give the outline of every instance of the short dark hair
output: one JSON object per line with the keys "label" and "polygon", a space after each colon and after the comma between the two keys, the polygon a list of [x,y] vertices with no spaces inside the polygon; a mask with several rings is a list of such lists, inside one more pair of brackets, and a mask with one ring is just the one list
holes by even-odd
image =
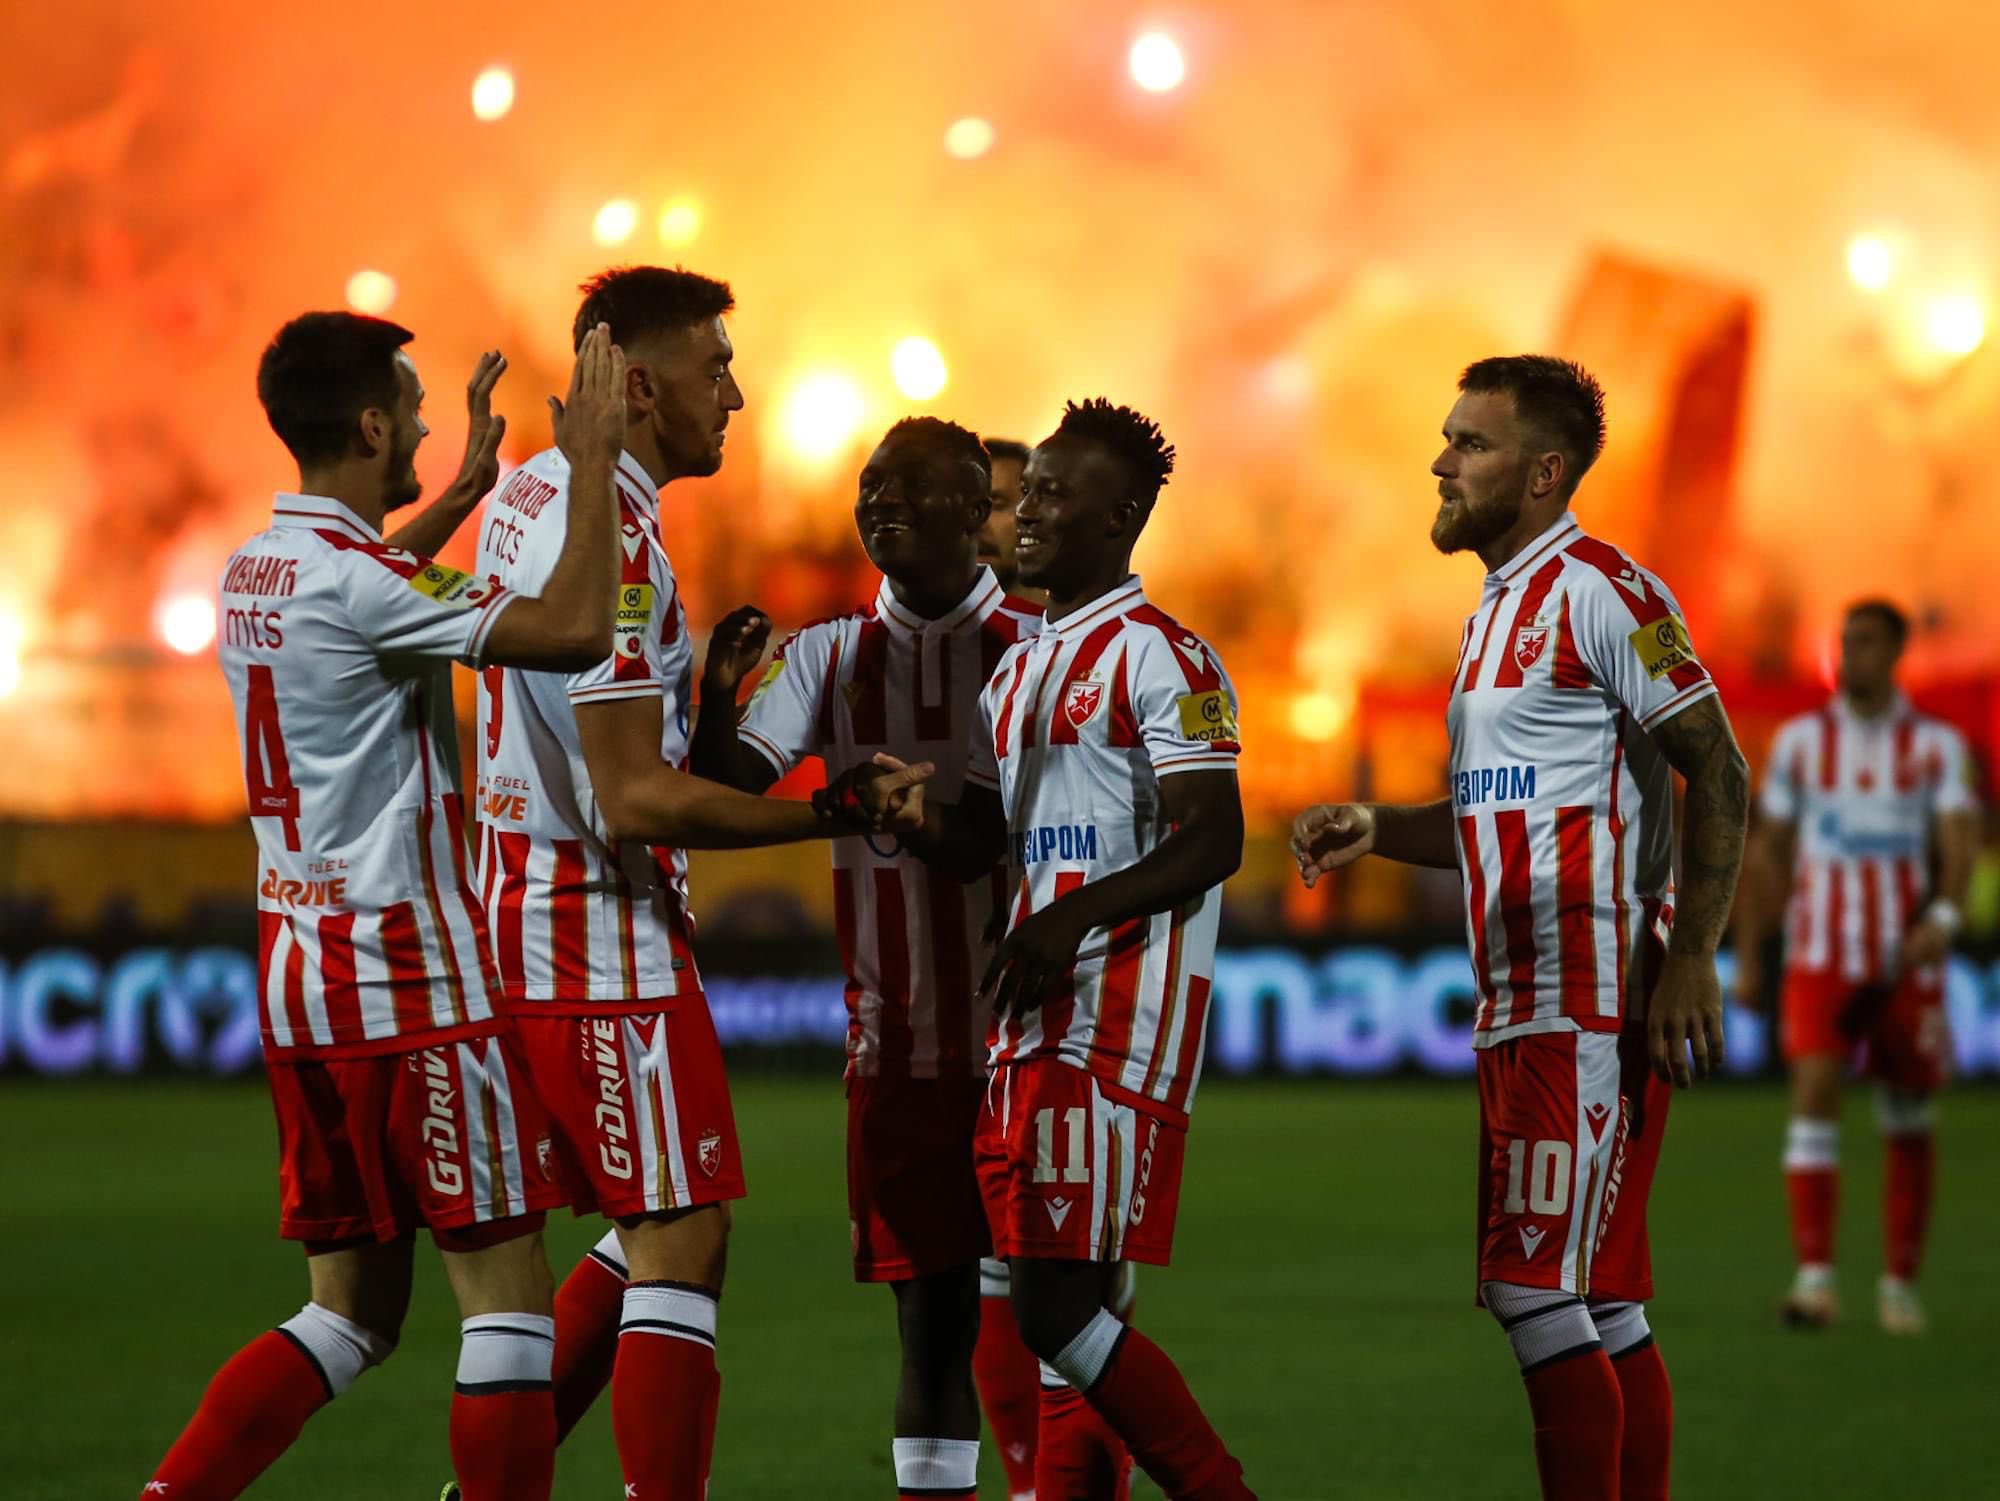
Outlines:
{"label": "short dark hair", "polygon": [[612,341],[625,347],[646,336],[677,331],[722,316],[734,309],[734,296],[728,284],[679,267],[623,266],[610,268],[584,282],[579,289],[584,295],[573,325],[573,347],[580,349],[586,335],[599,323],[608,323]]}
{"label": "short dark hair", "polygon": [[1018,440],[1001,438],[985,437],[982,441],[987,452],[993,460],[1006,460],[1025,464],[1030,454],[1029,445]]}
{"label": "short dark hair", "polygon": [[341,311],[306,313],[285,324],[264,351],[258,367],[257,393],[271,427],[301,466],[333,462],[345,456],[359,414],[371,407],[393,409],[401,392],[393,356],[414,337],[410,330],[387,320]]}
{"label": "short dark hair", "polygon": [[937,440],[951,449],[956,457],[977,470],[982,477],[979,495],[984,499],[991,480],[991,465],[988,449],[972,431],[947,419],[926,415],[913,415],[899,420],[884,435],[884,442],[906,435]]}
{"label": "short dark hair", "polygon": [[1899,649],[1907,643],[1911,627],[1909,616],[1898,606],[1886,598],[1870,597],[1851,603],[1844,614],[1849,619],[1865,616],[1873,616],[1889,631]]}
{"label": "short dark hair", "polygon": [[1566,456],[1565,495],[1571,494],[1602,452],[1606,433],[1604,392],[1595,378],[1577,362],[1544,355],[1490,357],[1469,365],[1460,377],[1459,390],[1474,393],[1505,392],[1512,395],[1521,418]]}
{"label": "short dark hair", "polygon": [[1102,397],[1067,403],[1056,433],[1099,442],[1131,469],[1148,502],[1155,498],[1173,471],[1176,450],[1166,442],[1157,423],[1130,407],[1115,405]]}

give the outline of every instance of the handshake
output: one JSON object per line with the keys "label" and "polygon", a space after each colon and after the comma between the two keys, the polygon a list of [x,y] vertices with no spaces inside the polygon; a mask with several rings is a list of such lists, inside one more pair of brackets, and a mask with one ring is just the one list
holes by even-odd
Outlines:
{"label": "handshake", "polygon": [[900,833],[921,829],[925,821],[924,785],[935,772],[934,762],[907,764],[892,756],[877,754],[872,760],[852,766],[811,795],[812,806],[824,826],[850,833]]}

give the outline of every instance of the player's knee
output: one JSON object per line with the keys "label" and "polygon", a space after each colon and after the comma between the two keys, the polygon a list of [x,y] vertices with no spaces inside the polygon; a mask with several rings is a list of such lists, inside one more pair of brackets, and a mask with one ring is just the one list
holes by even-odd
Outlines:
{"label": "player's knee", "polygon": [[331,1396],[338,1396],[348,1389],[363,1371],[386,1360],[397,1344],[397,1331],[379,1332],[310,1301],[293,1317],[278,1327],[316,1366]]}
{"label": "player's knee", "polygon": [[1507,1336],[1523,1372],[1599,1347],[1602,1341],[1585,1301],[1573,1293],[1489,1280],[1481,1284],[1481,1299]]}
{"label": "player's knee", "polygon": [[1886,1137],[1929,1134],[1935,1130],[1935,1097],[1927,1091],[1884,1086],[1877,1092],[1876,1103],[1877,1122],[1881,1134]]}

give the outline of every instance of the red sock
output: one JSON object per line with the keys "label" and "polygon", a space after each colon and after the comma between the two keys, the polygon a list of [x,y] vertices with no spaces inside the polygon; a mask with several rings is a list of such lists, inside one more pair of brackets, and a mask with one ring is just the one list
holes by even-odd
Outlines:
{"label": "red sock", "polygon": [[1524,1374],[1534,1427],[1534,1451],[1544,1501],[1618,1501],[1623,1406],[1618,1378],[1600,1346],[1582,1354],[1565,1357]]}
{"label": "red sock", "polygon": [[1040,1388],[1038,1362],[1022,1341],[1008,1296],[982,1296],[980,1329],[973,1362],[978,1390],[1004,1469],[1010,1496],[1035,1492]]}
{"label": "red sock", "polygon": [[1019,1489],[1032,1490],[1037,1501],[1100,1501],[1120,1494],[1121,1484],[1128,1490],[1132,1456],[1098,1411],[1073,1387],[1040,1386],[1039,1399],[1038,1446],[1030,1484]]}
{"label": "red sock", "polygon": [[1838,1168],[1788,1168],[1786,1176],[1795,1259],[1798,1265],[1829,1265],[1833,1262],[1835,1224],[1838,1196]]}
{"label": "red sock", "polygon": [[1885,1138],[1886,1155],[1884,1189],[1885,1270],[1890,1277],[1905,1281],[1914,1280],[1919,1270],[1933,1198],[1935,1175],[1935,1137],[1928,1131],[1893,1135]]}
{"label": "red sock", "polygon": [[1673,1421],[1672,1391],[1667,1369],[1656,1345],[1650,1341],[1611,1360],[1618,1383],[1624,1412],[1620,1464],[1620,1501],[1668,1501]]}
{"label": "red sock", "polygon": [[326,1382],[317,1366],[290,1337],[274,1329],[243,1348],[213,1376],[195,1415],[157,1468],[142,1497],[186,1501],[232,1501],[296,1440],[309,1417],[330,1399]]}
{"label": "red sock", "polygon": [[453,1394],[450,1423],[450,1445],[455,1475],[465,1501],[549,1501],[553,1478],[557,1427],[551,1389],[544,1387],[533,1390]]}
{"label": "red sock", "polygon": [[709,1385],[702,1417],[702,1439],[699,1468],[704,1498],[711,1477],[715,1435],[719,1413],[719,1395],[722,1379],[718,1370],[714,1375]]}
{"label": "red sock", "polygon": [[558,1445],[572,1431],[611,1380],[618,1349],[618,1329],[626,1279],[594,1255],[587,1255],[576,1265],[555,1296],[556,1347],[553,1371],[555,1417]]}
{"label": "red sock", "polygon": [[1129,1448],[1136,1461],[1172,1501],[1254,1501],[1254,1495],[1243,1481],[1241,1464],[1229,1454],[1171,1360],[1141,1332],[1127,1328],[1097,1384],[1087,1394],[1088,1400]]}
{"label": "red sock", "polygon": [[668,1282],[633,1282],[627,1286],[612,1385],[613,1428],[628,1496],[634,1501],[703,1501],[705,1456],[712,1451],[713,1408],[710,1398],[720,1396],[714,1344],[715,1299],[699,1290]]}

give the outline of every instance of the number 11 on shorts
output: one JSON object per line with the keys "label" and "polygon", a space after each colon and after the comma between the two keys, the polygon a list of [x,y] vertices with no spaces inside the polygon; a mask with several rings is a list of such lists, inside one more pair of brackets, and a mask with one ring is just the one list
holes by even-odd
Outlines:
{"label": "number 11 on shorts", "polygon": [[[1063,1111],[1063,1122],[1067,1136],[1067,1158],[1061,1181],[1072,1184],[1089,1183],[1090,1177],[1086,1159],[1086,1109],[1081,1106],[1073,1106]],[[1044,1107],[1035,1112],[1033,1118],[1036,1152],[1035,1183],[1056,1182],[1058,1176],[1054,1163],[1054,1137],[1055,1111],[1053,1107]]]}

